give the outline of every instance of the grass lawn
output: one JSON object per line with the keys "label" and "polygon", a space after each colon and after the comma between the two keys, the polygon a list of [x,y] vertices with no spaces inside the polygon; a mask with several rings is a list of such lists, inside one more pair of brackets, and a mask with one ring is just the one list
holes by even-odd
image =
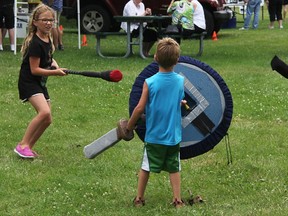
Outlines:
{"label": "grass lawn", "polygon": [[[60,66],[75,70],[90,70],[101,71],[111,69],[120,69],[125,76],[120,83],[109,83],[102,80],[70,75],[65,77],[49,77],[48,88],[52,100],[53,122],[35,146],[35,150],[40,153],[40,157],[34,160],[21,160],[13,153],[13,149],[21,139],[30,120],[35,116],[35,112],[29,103],[22,104],[18,98],[17,82],[21,60],[19,51],[16,56],[9,51],[8,39],[5,39],[4,51],[0,53],[0,102],[1,108],[0,141],[0,215],[132,215],[230,215],[237,216],[288,215],[288,165],[287,161],[288,149],[287,139],[288,117],[288,90],[287,80],[271,70],[270,61],[276,53],[283,61],[288,62],[287,50],[288,24],[284,21],[284,29],[268,29],[268,16],[265,11],[264,20],[260,21],[259,30],[239,31],[244,21],[239,17],[236,29],[224,29],[219,32],[217,41],[205,40],[203,55],[197,59],[209,65],[220,74],[227,84],[233,96],[234,110],[232,123],[228,131],[232,150],[233,164],[227,165],[226,149],[224,139],[212,150],[202,155],[182,162],[182,193],[184,200],[189,197],[188,189],[205,198],[205,204],[189,206],[176,210],[170,205],[172,194],[167,173],[151,174],[146,193],[146,205],[142,208],[134,208],[131,203],[136,194],[137,180],[137,173],[139,169],[143,145],[138,137],[129,142],[122,141],[93,160],[86,159],[83,155],[83,147],[115,127],[117,121],[123,117],[128,118],[128,102],[130,90],[137,76],[154,59],[150,58],[143,60],[137,54],[128,58],[104,59],[96,56],[95,39],[92,35],[87,35],[88,45],[78,50],[76,31],[73,24],[63,19],[65,52],[56,51],[54,55]],[[185,41],[181,45],[183,55],[189,55],[198,48],[198,41]],[[114,37],[105,46],[115,47],[115,51],[121,53],[124,46],[123,38]]]}

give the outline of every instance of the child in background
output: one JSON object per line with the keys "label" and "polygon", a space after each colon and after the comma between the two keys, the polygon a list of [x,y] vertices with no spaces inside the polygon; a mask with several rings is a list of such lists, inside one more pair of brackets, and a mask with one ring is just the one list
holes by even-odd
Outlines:
{"label": "child in background", "polygon": [[[203,6],[196,0],[182,0],[174,2],[174,0],[172,0],[169,6],[168,7],[167,12],[168,14],[172,14],[172,24],[177,26],[179,30],[179,32],[181,32],[184,37],[189,37],[194,34],[197,33],[201,33],[205,31],[206,29],[206,23],[204,11]],[[181,39],[179,38],[174,39],[180,44],[181,43]]]}
{"label": "child in background", "polygon": [[47,5],[51,7],[55,12],[55,24],[53,29],[52,30],[53,42],[56,50],[57,49],[63,51],[64,49],[62,38],[62,33],[59,26],[60,26],[60,18],[63,8],[63,0],[42,0],[42,3]]}
{"label": "child in background", "polygon": [[137,121],[146,110],[146,129],[144,150],[144,154],[138,180],[138,190],[137,195],[133,202],[136,207],[145,205],[144,193],[149,177],[150,172],[160,173],[162,170],[169,172],[173,195],[173,203],[176,209],[185,205],[181,198],[180,157],[180,144],[182,137],[181,112],[181,104],[186,102],[182,100],[184,97],[184,78],[172,70],[177,63],[180,55],[180,48],[178,43],[171,38],[165,38],[159,41],[154,59],[159,65],[159,72],[152,76],[146,79],[143,85],[142,94],[140,99],[132,114],[127,126],[127,130],[130,131],[134,129]]}
{"label": "child in background", "polygon": [[[52,119],[51,112],[50,98],[46,87],[47,77],[50,76],[62,76],[66,75],[63,68],[59,68],[58,64],[53,58],[54,47],[51,38],[51,33],[55,20],[53,9],[43,4],[39,4],[33,11],[30,18],[28,26],[28,34],[24,40],[21,50],[23,57],[18,81],[19,97],[24,102],[29,101],[35,109],[37,113],[28,126],[24,135],[24,136],[14,150],[21,158],[33,158],[37,156],[37,153],[32,149],[37,141],[51,123]],[[57,69],[50,70],[51,67],[55,67]]]}

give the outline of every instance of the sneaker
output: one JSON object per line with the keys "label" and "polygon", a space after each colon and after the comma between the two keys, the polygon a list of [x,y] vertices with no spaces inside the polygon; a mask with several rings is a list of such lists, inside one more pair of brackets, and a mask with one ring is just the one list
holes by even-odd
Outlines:
{"label": "sneaker", "polygon": [[282,25],[278,28],[283,29],[283,26]]}
{"label": "sneaker", "polygon": [[274,29],[274,26],[270,26],[269,24],[268,28],[270,29]]}
{"label": "sneaker", "polygon": [[15,50],[15,46],[16,45],[12,44],[10,46],[11,51],[14,52]]}
{"label": "sneaker", "polygon": [[179,208],[181,208],[185,206],[185,204],[183,200],[180,201],[176,200],[172,203],[174,207],[178,209]]}
{"label": "sneaker", "polygon": [[23,149],[22,149],[20,144],[18,144],[14,150],[14,152],[20,156],[20,157],[25,158],[34,158],[35,156],[34,154],[28,146],[27,146]]}
{"label": "sneaker", "polygon": [[145,204],[145,200],[142,200],[140,197],[137,201],[136,198],[136,196],[133,201],[134,206],[137,207],[143,207]]}
{"label": "sneaker", "polygon": [[248,30],[248,28],[245,28],[243,27],[238,30]]}

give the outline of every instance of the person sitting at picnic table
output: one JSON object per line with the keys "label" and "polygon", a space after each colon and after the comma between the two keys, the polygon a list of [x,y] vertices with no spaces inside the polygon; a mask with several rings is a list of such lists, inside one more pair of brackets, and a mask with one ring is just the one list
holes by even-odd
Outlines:
{"label": "person sitting at picnic table", "polygon": [[[179,30],[182,34],[184,38],[190,36],[194,33],[201,33],[205,31],[206,29],[206,22],[204,12],[202,5],[197,1],[199,0],[182,0],[174,2],[174,0],[172,0],[167,10],[167,14],[172,14],[172,23],[173,25],[177,25]],[[181,41],[180,38],[176,38],[177,42],[180,44]]]}
{"label": "person sitting at picnic table", "polygon": [[[124,8],[123,12],[123,16],[143,16],[152,15],[152,12],[150,8],[145,8],[144,3],[143,5],[142,0],[129,0],[131,1],[127,2]],[[143,54],[147,57],[149,56],[149,52],[158,38],[157,33],[154,29],[148,28],[146,22],[144,25],[145,28],[143,34]],[[130,27],[131,36],[134,37],[138,37],[139,35],[139,23],[132,23]],[[121,24],[121,28],[126,32],[127,32],[127,22],[122,22]]]}

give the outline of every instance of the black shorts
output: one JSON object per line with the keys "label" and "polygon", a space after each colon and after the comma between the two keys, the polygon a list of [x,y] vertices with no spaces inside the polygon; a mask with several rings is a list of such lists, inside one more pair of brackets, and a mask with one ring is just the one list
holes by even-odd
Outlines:
{"label": "black shorts", "polygon": [[[14,16],[13,5],[11,6],[5,6],[0,8],[0,28],[4,28],[4,27],[8,29],[13,29],[15,25],[14,18]],[[5,26],[4,23],[4,19],[5,21]]]}
{"label": "black shorts", "polygon": [[18,83],[19,97],[23,102],[29,101],[28,100],[29,98],[34,95],[41,93],[43,94],[46,100],[50,100],[49,94],[47,89],[46,86],[42,86],[35,83]]}

